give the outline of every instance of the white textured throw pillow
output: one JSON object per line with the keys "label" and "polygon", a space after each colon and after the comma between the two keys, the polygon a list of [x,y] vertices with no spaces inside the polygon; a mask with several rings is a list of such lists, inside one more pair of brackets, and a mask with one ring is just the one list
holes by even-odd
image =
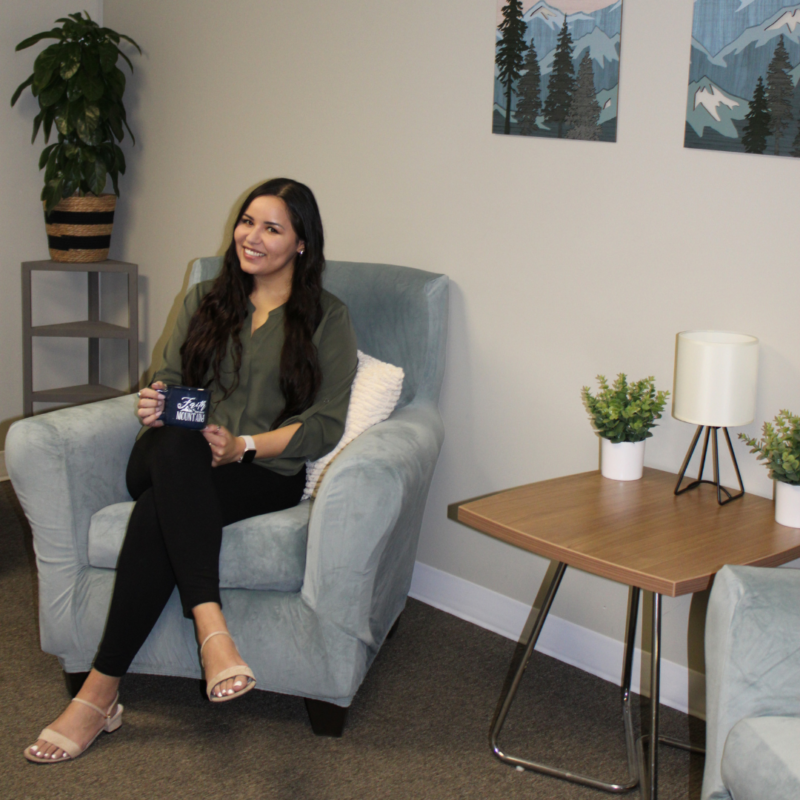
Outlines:
{"label": "white textured throw pillow", "polygon": [[359,435],[374,425],[388,418],[398,403],[403,385],[404,373],[402,368],[381,361],[358,350],[358,366],[352,389],[343,436],[333,451],[317,461],[306,463],[307,479],[303,500],[315,496],[319,483],[332,460],[352,441]]}

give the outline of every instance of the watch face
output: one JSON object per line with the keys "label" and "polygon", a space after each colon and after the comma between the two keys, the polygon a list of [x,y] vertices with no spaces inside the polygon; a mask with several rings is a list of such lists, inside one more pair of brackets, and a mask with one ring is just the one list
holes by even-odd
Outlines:
{"label": "watch face", "polygon": [[246,450],[242,458],[242,463],[250,463],[254,460],[256,453],[255,448],[250,450]]}

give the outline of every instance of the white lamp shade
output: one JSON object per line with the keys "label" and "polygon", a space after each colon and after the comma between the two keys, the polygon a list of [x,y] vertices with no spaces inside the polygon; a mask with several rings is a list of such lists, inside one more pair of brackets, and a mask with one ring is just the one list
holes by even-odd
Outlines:
{"label": "white lamp shade", "polygon": [[677,419],[699,425],[718,427],[728,427],[744,425],[753,421],[755,414],[758,360],[758,338],[749,335],[716,331],[688,331],[677,334],[675,374],[672,415]]}

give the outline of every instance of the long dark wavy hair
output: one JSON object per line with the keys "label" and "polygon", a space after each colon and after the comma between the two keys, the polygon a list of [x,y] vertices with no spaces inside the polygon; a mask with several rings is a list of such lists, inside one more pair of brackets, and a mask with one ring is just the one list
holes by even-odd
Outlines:
{"label": "long dark wavy hair", "polygon": [[[325,266],[323,226],[315,197],[307,186],[291,179],[275,178],[254,189],[242,204],[236,219],[237,226],[253,201],[260,196],[276,196],[285,202],[294,232],[305,245],[303,253],[296,255],[290,296],[284,308],[284,340],[280,362],[280,388],[285,400],[284,408],[272,425],[272,429],[279,427],[285,420],[307,409],[313,402],[322,379],[316,348],[311,339],[322,318],[321,296],[323,271]],[[241,330],[248,313],[248,299],[254,288],[254,277],[241,269],[233,238],[225,254],[221,272],[191,319],[186,340],[181,349],[183,382],[190,386],[220,386],[224,400],[238,387],[242,356]],[[230,345],[235,373],[227,386],[223,383],[221,365]]]}

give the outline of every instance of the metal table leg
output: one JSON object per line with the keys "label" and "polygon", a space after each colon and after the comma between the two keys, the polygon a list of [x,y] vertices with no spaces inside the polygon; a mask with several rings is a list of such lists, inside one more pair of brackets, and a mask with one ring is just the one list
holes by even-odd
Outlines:
{"label": "metal table leg", "polygon": [[[658,792],[658,747],[651,746],[653,741],[694,753],[705,755],[705,749],[673,738],[660,735],[659,728],[661,635],[662,599],[661,594],[653,593],[652,627],[651,640],[652,657],[651,664],[650,729],[650,734],[642,736],[639,741],[640,774],[642,779],[642,800],[657,800]],[[646,759],[643,751],[646,743],[648,754]]]}
{"label": "metal table leg", "polygon": [[627,645],[623,678],[623,717],[628,765],[628,779],[619,783],[608,783],[597,779],[503,753],[497,741],[520,683],[544,624],[566,569],[566,563],[559,563],[546,589],[545,597],[538,614],[521,662],[505,695],[501,697],[499,712],[490,732],[490,742],[494,756],[506,763],[605,791],[615,793],[625,792],[636,786],[639,780],[630,706],[630,689],[634,642],[639,601],[639,589],[632,589],[629,603]]}
{"label": "metal table leg", "polygon": [[[654,741],[691,752],[705,755],[705,749],[659,734],[660,678],[662,602],[662,595],[653,592],[652,629],[651,647],[652,651],[651,670],[650,733],[641,737],[642,746],[640,752],[643,800],[657,800],[658,792],[658,746],[652,746]],[[648,758],[646,764],[643,753],[645,741],[648,746]]]}
{"label": "metal table leg", "polygon": [[644,782],[649,786],[648,800],[657,800],[658,766],[659,715],[660,697],[660,684],[661,606],[662,598],[659,593],[653,592],[652,625],[650,707],[650,739],[648,773]]}
{"label": "metal table leg", "polygon": [[630,587],[627,623],[626,644],[622,688],[623,710],[623,721],[625,730],[626,750],[628,761],[628,770],[629,782],[633,781],[631,788],[639,782],[639,775],[631,709],[631,684],[633,664],[635,649],[635,639],[641,590],[636,587]]}

